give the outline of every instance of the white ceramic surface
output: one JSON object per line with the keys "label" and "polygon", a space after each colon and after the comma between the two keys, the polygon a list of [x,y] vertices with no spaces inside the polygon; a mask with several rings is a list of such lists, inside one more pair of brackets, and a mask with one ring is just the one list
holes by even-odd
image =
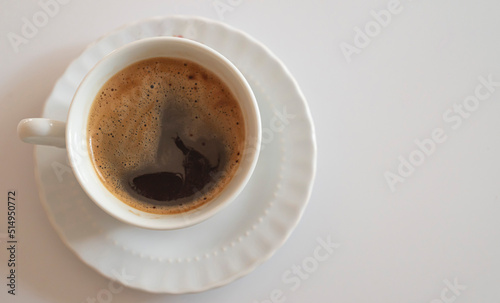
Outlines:
{"label": "white ceramic surface", "polygon": [[[215,49],[235,64],[249,82],[256,96],[261,114],[263,130],[262,151],[253,176],[239,197],[225,209],[206,221],[186,229],[171,231],[152,231],[129,226],[109,216],[90,201],[78,184],[68,164],[65,151],[51,147],[38,146],[35,150],[36,172],[42,202],[55,228],[65,243],[86,263],[107,277],[118,279],[126,285],[152,292],[177,293],[197,292],[226,284],[248,273],[272,255],[286,240],[300,219],[310,195],[315,172],[316,150],[313,125],[306,102],[293,78],[280,61],[262,45],[247,35],[220,23],[206,19],[189,17],[165,17],[149,19],[126,26],[105,36],[90,46],[68,68],[56,85],[45,106],[43,117],[61,120],[66,118],[71,97],[86,73],[101,58],[122,45],[142,38],[158,36],[180,36],[195,40]],[[116,273],[127,273],[126,279]]]}

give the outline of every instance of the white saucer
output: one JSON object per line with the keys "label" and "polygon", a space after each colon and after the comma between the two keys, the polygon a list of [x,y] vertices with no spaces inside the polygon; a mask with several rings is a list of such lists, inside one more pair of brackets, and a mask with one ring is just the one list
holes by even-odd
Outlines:
{"label": "white saucer", "polygon": [[43,117],[65,121],[72,97],[79,83],[95,63],[113,50],[131,41],[154,36],[180,36],[198,41],[214,48],[234,63],[247,79],[255,93],[261,112],[263,127],[263,149],[253,176],[242,193],[233,203],[210,219],[190,228],[172,231],[152,231],[129,226],[107,215],[86,196],[69,168],[65,149],[39,146],[35,148],[36,174],[41,200],[52,223],[62,239],[83,261],[108,278],[118,279],[125,285],[151,292],[166,293],[180,293],[197,292],[224,285],[250,272],[274,253],[286,240],[298,222],[308,202],[315,174],[316,152],[315,136],[311,116],[305,100],[297,84],[284,65],[263,45],[244,33],[216,21],[196,17],[172,16],[147,19],[121,28],[103,37],[88,47],[68,68],[56,84],[45,105]]}

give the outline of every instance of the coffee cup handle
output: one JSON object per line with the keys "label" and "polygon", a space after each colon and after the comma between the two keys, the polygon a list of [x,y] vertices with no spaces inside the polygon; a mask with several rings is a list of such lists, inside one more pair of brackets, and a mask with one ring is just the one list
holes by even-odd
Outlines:
{"label": "coffee cup handle", "polygon": [[30,118],[28,119],[24,119],[19,122],[17,129],[18,137],[24,142],[33,144],[53,146],[62,148],[66,148],[65,139],[65,133],[66,125],[64,122],[43,118]]}

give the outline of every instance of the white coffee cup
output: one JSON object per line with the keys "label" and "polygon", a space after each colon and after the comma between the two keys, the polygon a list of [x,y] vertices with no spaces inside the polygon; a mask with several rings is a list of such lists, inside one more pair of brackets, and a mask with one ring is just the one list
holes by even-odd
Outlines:
{"label": "white coffee cup", "polygon": [[[155,37],[132,42],[112,52],[96,64],[88,73],[79,86],[72,101],[66,123],[43,118],[23,119],[18,126],[18,136],[25,142],[66,148],[72,169],[76,178],[89,197],[100,207],[113,217],[130,224],[145,228],[162,230],[184,228],[201,222],[212,216],[235,199],[249,180],[256,165],[260,149],[261,137],[260,115],[255,97],[247,81],[239,71],[230,61],[214,50],[200,43],[188,39],[172,37]],[[152,214],[138,210],[121,201],[102,184],[93,165],[88,149],[87,122],[92,103],[99,90],[111,77],[124,68],[136,62],[153,57],[169,57],[185,59],[195,62],[216,74],[230,89],[238,101],[244,117],[246,134],[245,148],[238,169],[230,181],[215,199],[193,210],[178,214]]]}

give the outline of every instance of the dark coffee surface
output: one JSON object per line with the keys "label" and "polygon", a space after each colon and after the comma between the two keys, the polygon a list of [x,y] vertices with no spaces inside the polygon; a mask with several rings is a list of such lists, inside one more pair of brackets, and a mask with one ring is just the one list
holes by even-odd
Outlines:
{"label": "dark coffee surface", "polygon": [[243,117],[237,101],[226,86],[217,76],[193,62],[170,58],[154,58],[135,63],[116,74],[103,86],[93,103],[88,123],[89,149],[97,172],[105,186],[121,200],[135,208],[152,213],[178,213],[198,207],[216,197],[230,180],[238,167],[245,140],[245,133]]}

